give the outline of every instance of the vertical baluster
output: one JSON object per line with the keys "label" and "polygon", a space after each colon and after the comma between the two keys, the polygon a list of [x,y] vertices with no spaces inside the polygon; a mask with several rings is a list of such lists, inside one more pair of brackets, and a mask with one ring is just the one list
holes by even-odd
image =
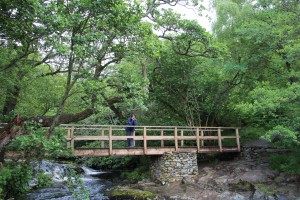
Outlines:
{"label": "vertical baluster", "polygon": [[237,145],[238,151],[240,151],[240,146],[239,133],[239,129],[237,128],[234,130],[236,131],[236,135]]}
{"label": "vertical baluster", "polygon": [[146,127],[143,127],[143,138],[144,148],[143,146],[144,150],[144,155],[147,155],[147,131]]}
{"label": "vertical baluster", "polygon": [[[184,145],[184,141],[185,140],[181,139],[181,144],[182,148]],[[184,133],[183,135],[183,130],[181,130],[181,135],[183,138]]]}
{"label": "vertical baluster", "polygon": [[197,150],[198,154],[200,151],[200,142],[199,133],[199,129],[197,126],[196,131],[196,136]]}
{"label": "vertical baluster", "polygon": [[74,143],[74,128],[75,130],[74,125],[71,129],[71,147],[73,154],[74,152],[74,148],[75,150]]}
{"label": "vertical baluster", "polygon": [[175,142],[174,140],[175,144],[175,151],[178,152],[178,137],[177,133],[178,135],[177,131],[177,127],[175,127],[174,134],[174,138]]}
{"label": "vertical baluster", "polygon": [[201,136],[202,138],[201,143],[201,147],[205,146],[204,145],[204,132],[201,128]]}
{"label": "vertical baluster", "polygon": [[67,136],[67,141],[68,139],[67,144],[67,148],[70,148],[71,146],[71,129],[69,128],[66,130],[68,131]]}
{"label": "vertical baluster", "polygon": [[222,152],[223,151],[222,147],[222,143],[221,132],[221,128],[218,128],[218,141],[220,152]]}
{"label": "vertical baluster", "polygon": [[109,129],[109,155],[112,155],[112,126],[110,126]]}
{"label": "vertical baluster", "polygon": [[161,143],[161,147],[164,147],[164,142],[163,138],[164,136],[164,132],[165,131],[161,130],[161,136],[162,138]]}
{"label": "vertical baluster", "polygon": [[[104,128],[102,126],[101,135],[103,138],[104,136]],[[101,143],[101,148],[104,148],[104,140],[102,140]]]}

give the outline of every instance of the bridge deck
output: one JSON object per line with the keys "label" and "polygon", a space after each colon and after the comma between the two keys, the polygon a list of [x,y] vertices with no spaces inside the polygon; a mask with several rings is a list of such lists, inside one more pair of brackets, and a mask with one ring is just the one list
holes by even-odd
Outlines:
{"label": "bridge deck", "polygon": [[[101,148],[97,149],[92,148],[78,149],[74,150],[73,155],[76,156],[85,156],[89,157],[98,156],[130,156],[151,155],[162,155],[166,153],[175,152],[176,152],[175,148],[173,147],[149,147],[147,148],[147,152],[145,152],[143,147],[136,147],[132,148],[114,148],[110,154],[109,149],[110,148],[106,148],[102,149]],[[197,150],[197,147],[183,147],[185,148],[180,148],[176,151],[179,152],[184,152],[199,153],[203,153],[220,152],[220,148],[200,148],[200,151]],[[222,152],[238,152],[238,148],[236,147],[226,147],[222,149]]]}

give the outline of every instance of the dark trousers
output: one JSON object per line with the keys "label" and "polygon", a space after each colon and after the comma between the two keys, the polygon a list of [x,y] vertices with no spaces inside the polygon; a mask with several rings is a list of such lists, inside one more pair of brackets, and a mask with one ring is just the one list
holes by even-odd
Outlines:
{"label": "dark trousers", "polygon": [[[127,138],[127,144],[129,147],[133,147],[134,146],[134,142],[133,138]],[[126,131],[126,135],[129,136],[133,136],[134,132],[135,131]]]}

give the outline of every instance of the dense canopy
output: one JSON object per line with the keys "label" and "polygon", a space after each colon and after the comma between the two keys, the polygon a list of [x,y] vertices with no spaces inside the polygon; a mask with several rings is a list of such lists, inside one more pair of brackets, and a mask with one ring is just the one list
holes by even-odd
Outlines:
{"label": "dense canopy", "polygon": [[[10,122],[17,116],[24,121],[30,119],[41,122],[41,126],[49,126],[47,137],[55,135],[54,128],[63,123],[110,124],[125,124],[130,113],[135,113],[141,124],[148,125],[233,126],[242,127],[242,141],[263,137],[276,145],[288,147],[299,153],[300,110],[300,0],[210,0],[210,8],[203,8],[202,2],[183,0],[145,0],[141,1],[117,0],[1,0],[0,8],[0,122],[5,123]],[[204,9],[208,9],[215,14],[211,32],[207,32],[198,21],[185,19],[179,14],[172,10],[173,6],[194,6],[201,13]],[[1,133],[0,150],[10,143],[2,138],[15,137],[9,131]],[[286,161],[284,168],[293,171],[292,167]]]}

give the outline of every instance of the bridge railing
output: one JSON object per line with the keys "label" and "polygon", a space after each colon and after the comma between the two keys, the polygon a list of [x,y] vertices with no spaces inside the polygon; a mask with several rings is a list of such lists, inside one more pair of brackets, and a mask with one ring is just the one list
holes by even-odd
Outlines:
{"label": "bridge railing", "polygon": [[171,148],[172,150],[177,152],[190,148],[196,149],[196,152],[201,153],[204,148],[208,149],[214,147],[215,151],[222,152],[229,146],[233,146],[236,151],[240,151],[240,144],[239,127],[200,127],[178,126],[135,126],[135,131],[133,136],[126,136],[125,128],[131,126],[107,125],[62,125],[60,126],[67,129],[67,133],[68,147],[74,150],[78,149],[78,143],[93,141],[98,141],[99,143],[98,149],[107,149],[109,155],[113,155],[114,149],[118,149],[122,148],[124,149],[128,148],[125,141],[129,138],[132,138],[137,143],[136,148],[142,149],[145,155],[151,148],[162,149]]}

